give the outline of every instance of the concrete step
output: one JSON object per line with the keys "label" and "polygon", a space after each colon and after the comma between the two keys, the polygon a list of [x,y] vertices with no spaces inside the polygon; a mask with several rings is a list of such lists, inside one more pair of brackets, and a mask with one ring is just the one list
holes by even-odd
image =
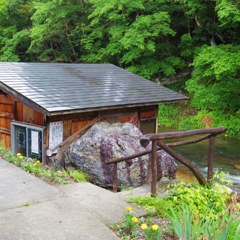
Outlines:
{"label": "concrete step", "polygon": [[[0,239],[5,240],[78,240],[114,240],[119,238],[115,234],[98,219],[93,215],[83,206],[73,199],[65,198],[60,198],[50,201],[44,202],[26,207],[12,209],[0,212]],[[97,205],[97,200],[95,204]]]}
{"label": "concrete step", "polygon": [[[67,185],[62,185],[57,188],[65,193],[65,198],[71,199],[75,199],[82,206],[83,206],[105,224],[110,224],[120,222],[123,220],[123,214],[126,210],[124,209],[128,206],[131,206],[122,196],[117,193],[114,193],[105,189],[99,187],[90,183],[79,183],[75,184]],[[133,205],[134,213],[137,216],[141,216],[145,214],[145,211]]]}
{"label": "concrete step", "polygon": [[[118,193],[119,196],[127,201],[132,198],[134,197],[151,196],[151,184],[147,185],[144,185],[140,187],[132,189],[127,191],[123,191]],[[177,181],[175,180],[170,180],[167,178],[162,178],[162,180],[157,183],[157,196],[161,197],[169,195],[168,194],[166,190],[166,189],[169,184],[172,184]]]}
{"label": "concrete step", "polygon": [[31,175],[25,172],[21,169],[9,163],[4,160],[0,159],[0,212],[11,208],[18,207],[30,204],[33,204],[53,199],[62,194],[60,191],[44,182],[38,178]]}

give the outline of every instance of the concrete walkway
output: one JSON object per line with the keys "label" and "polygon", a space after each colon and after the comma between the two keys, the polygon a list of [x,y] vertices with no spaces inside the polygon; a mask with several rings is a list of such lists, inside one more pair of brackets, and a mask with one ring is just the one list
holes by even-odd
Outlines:
{"label": "concrete walkway", "polygon": [[[71,199],[76,201],[95,216],[102,222],[107,225],[118,222],[122,221],[123,215],[123,211],[124,213],[126,207],[131,205],[123,198],[125,197],[121,197],[119,193],[114,193],[105,189],[92,184],[87,182],[85,183],[81,183],[69,185],[61,185],[57,188],[65,193],[65,199]],[[136,216],[140,216],[146,214],[142,209],[138,209],[135,205],[133,208]],[[65,200],[68,201],[70,200]]]}
{"label": "concrete walkway", "polygon": [[26,173],[19,168],[5,161],[0,159],[0,211],[6,210],[12,208],[20,207],[22,206],[50,200],[60,195],[60,191],[37,178],[31,175]]}
{"label": "concrete walkway", "polygon": [[[105,225],[115,222],[121,221],[123,212],[125,211],[125,207],[129,205],[120,194],[116,194],[88,183],[83,183],[68,185],[63,185],[56,188],[49,185],[37,178],[27,173],[15,166],[1,159],[0,160],[0,240],[46,240],[63,239],[72,240],[76,239],[81,240],[101,240],[113,240],[119,238]],[[137,214],[143,214],[140,210]]]}

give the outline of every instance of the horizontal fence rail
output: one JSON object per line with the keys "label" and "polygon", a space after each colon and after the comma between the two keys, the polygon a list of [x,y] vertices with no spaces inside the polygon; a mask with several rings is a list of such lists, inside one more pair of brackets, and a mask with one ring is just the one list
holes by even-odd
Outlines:
{"label": "horizontal fence rail", "polygon": [[[118,170],[117,172],[118,163],[130,160],[149,154],[151,154],[151,158],[149,158],[149,162],[148,167],[152,167],[148,171],[147,182],[148,184],[149,175],[150,173],[152,177],[151,186],[151,195],[156,197],[157,191],[157,157],[158,159],[157,151],[163,150],[169,154],[190,169],[201,185],[206,185],[208,181],[210,181],[213,175],[213,159],[214,151],[215,137],[220,134],[226,132],[227,129],[223,127],[219,127],[217,128],[192,130],[179,132],[170,132],[147,134],[140,140],[140,144],[145,148],[151,143],[152,145],[151,150],[147,150],[142,152],[133,154],[133,155],[112,160],[107,162],[106,165],[114,164],[113,175],[113,191],[117,193],[118,187]],[[207,139],[209,139],[208,154],[207,169],[208,167],[207,180],[204,177],[193,163],[185,157],[173,150],[172,147],[196,143]],[[167,143],[162,142],[168,139],[173,139],[191,137],[197,135],[201,135],[204,134],[204,135],[196,138],[178,141],[179,142]]]}

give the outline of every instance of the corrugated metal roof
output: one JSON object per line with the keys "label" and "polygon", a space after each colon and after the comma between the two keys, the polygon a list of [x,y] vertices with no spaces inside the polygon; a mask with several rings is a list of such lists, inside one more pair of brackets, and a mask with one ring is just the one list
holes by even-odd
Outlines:
{"label": "corrugated metal roof", "polygon": [[168,102],[187,99],[185,96],[122,69],[111,64],[76,64],[54,63],[16,63],[0,62],[0,88],[15,96],[17,99],[24,100],[25,103],[30,102],[47,113],[66,112],[64,111],[97,109],[107,107],[116,107],[130,105],[142,105],[164,102]]}

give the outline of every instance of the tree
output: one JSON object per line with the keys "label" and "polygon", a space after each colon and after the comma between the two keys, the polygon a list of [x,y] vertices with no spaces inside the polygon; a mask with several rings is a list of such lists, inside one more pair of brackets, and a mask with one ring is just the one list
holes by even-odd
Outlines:
{"label": "tree", "polygon": [[33,26],[31,30],[31,44],[28,50],[28,52],[34,55],[34,60],[61,62],[79,62],[82,53],[81,48],[81,43],[82,27],[87,18],[87,8],[88,4],[87,1],[81,0],[68,0],[64,1],[60,0],[38,0],[34,2],[33,8],[34,12],[31,18]]}
{"label": "tree", "polygon": [[204,46],[200,52],[199,55],[195,57],[193,65],[194,67],[191,80],[187,81],[187,90],[193,94],[192,105],[197,108],[201,110],[219,110],[223,112],[230,113],[234,113],[240,109],[240,46],[238,45],[227,44],[216,47],[214,46]]}
{"label": "tree", "polygon": [[0,0],[0,61],[23,61],[29,60],[26,53],[29,45],[30,45],[30,36],[29,38],[31,25],[30,17],[31,15],[30,11],[32,3],[32,0],[16,0],[14,1]]}
{"label": "tree", "polygon": [[108,1],[102,0],[91,0],[92,6],[89,18],[91,21],[90,25],[85,27],[85,34],[82,41],[86,51],[86,53],[82,59],[87,62],[110,62],[122,67],[127,68],[131,71],[151,79],[158,78],[160,74],[170,75],[175,74],[177,70],[183,67],[184,63],[180,57],[176,55],[176,46],[172,44],[170,39],[174,37],[176,33],[171,26],[171,17],[167,10],[171,7],[164,4],[165,1],[150,1],[138,0],[134,1],[120,0],[112,0]]}
{"label": "tree", "polygon": [[240,26],[240,6],[238,2],[233,0],[216,0],[216,13],[218,17],[216,23],[217,27],[215,32],[215,36],[219,41],[218,45],[215,41],[212,46],[203,46],[194,58],[192,78],[187,83],[187,89],[192,95],[192,105],[198,109],[203,119],[207,114],[212,120],[213,126],[219,125],[223,125],[229,128],[228,133],[232,135],[240,135],[240,54],[240,38],[238,34],[238,30]]}

